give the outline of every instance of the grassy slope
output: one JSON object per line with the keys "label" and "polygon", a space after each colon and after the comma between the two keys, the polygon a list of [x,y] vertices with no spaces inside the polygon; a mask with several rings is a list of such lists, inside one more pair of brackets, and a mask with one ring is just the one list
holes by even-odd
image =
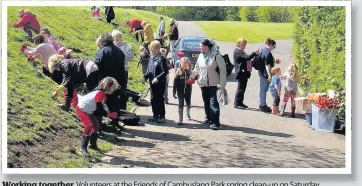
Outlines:
{"label": "grassy slope", "polygon": [[224,21],[223,22],[219,21],[196,21],[202,27],[204,31],[207,35],[215,40],[234,42],[240,37],[247,39],[249,43],[264,42],[267,37],[273,38],[274,40],[281,39],[291,39],[293,31],[294,23],[270,23],[248,22]]}
{"label": "grassy slope", "polygon": [[[80,142],[80,138],[82,127],[74,112],[67,113],[62,111],[56,107],[56,103],[49,96],[56,86],[48,77],[42,76],[40,66],[36,67],[30,63],[22,56],[18,56],[19,46],[25,41],[23,30],[11,28],[11,25],[17,21],[16,15],[16,11],[20,7],[9,7],[8,12],[8,124],[8,162],[15,166],[26,167],[87,167],[89,165],[77,150],[77,154],[70,153],[70,149],[78,149]],[[57,37],[60,45],[79,49],[83,52],[75,54],[76,55],[87,59],[92,59],[97,49],[95,44],[95,40],[101,33],[110,32],[113,28],[109,25],[96,20],[91,19],[91,14],[90,7],[22,7],[30,9],[37,16],[40,21],[42,27],[48,27],[52,33]],[[132,45],[135,56],[130,67],[130,76],[129,87],[134,90],[141,91],[145,90],[139,80],[141,76],[141,70],[136,68],[139,43],[129,35],[125,33],[124,38],[128,43]],[[146,12],[138,12],[134,10],[116,9],[116,18],[115,22],[119,23],[123,22],[124,18],[139,17],[150,21],[156,29],[159,15]],[[107,140],[108,142],[101,140],[99,144],[101,149],[106,150],[112,149],[111,140]],[[89,150],[92,155],[98,158],[102,155],[95,151]],[[120,24],[120,30],[127,32],[127,28]],[[129,108],[134,107],[130,103]]]}

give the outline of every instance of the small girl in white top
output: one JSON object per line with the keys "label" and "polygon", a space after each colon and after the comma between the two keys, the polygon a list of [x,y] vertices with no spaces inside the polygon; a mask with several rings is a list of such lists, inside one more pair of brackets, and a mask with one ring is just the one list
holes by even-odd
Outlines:
{"label": "small girl in white top", "polygon": [[295,116],[295,100],[294,100],[298,90],[297,85],[299,79],[298,74],[298,68],[296,64],[294,63],[288,66],[288,71],[281,76],[282,81],[283,80],[286,80],[285,86],[285,90],[284,97],[282,104],[282,110],[279,115],[282,116],[284,115],[284,111],[288,101],[290,97],[291,101],[291,117],[294,118]]}

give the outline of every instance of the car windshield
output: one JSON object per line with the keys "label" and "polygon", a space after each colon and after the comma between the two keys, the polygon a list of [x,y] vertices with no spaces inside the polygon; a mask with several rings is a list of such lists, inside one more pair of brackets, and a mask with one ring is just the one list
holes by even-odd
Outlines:
{"label": "car windshield", "polygon": [[182,49],[183,47],[183,49],[192,50],[200,50],[200,45],[199,47],[201,40],[185,40],[183,43]]}

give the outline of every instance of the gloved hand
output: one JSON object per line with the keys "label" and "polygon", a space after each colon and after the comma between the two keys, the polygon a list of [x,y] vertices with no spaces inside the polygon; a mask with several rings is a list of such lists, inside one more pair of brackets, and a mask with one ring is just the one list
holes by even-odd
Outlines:
{"label": "gloved hand", "polygon": [[112,119],[117,119],[118,117],[118,113],[116,112],[108,112],[107,117],[111,118]]}
{"label": "gloved hand", "polygon": [[28,45],[26,44],[22,44],[20,48],[20,51],[23,52],[27,49]]}
{"label": "gloved hand", "polygon": [[154,84],[158,82],[158,80],[159,79],[155,78],[152,80],[152,84]]}
{"label": "gloved hand", "polygon": [[28,58],[28,61],[34,61],[36,57],[30,55]]}
{"label": "gloved hand", "polygon": [[194,84],[195,82],[195,80],[191,78],[188,78],[186,82],[188,84]]}
{"label": "gloved hand", "polygon": [[56,99],[54,98],[58,97],[58,92],[57,91],[53,92],[53,93],[51,97],[52,99]]}
{"label": "gloved hand", "polygon": [[176,94],[176,92],[173,92],[173,96],[176,100],[177,99]]}

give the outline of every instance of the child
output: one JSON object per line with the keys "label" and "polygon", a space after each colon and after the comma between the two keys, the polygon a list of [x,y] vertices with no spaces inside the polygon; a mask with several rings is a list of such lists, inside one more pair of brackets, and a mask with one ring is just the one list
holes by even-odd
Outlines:
{"label": "child", "polygon": [[98,8],[94,9],[94,10],[92,14],[92,17],[99,20],[102,20],[100,16],[100,10],[101,9]]}
{"label": "child", "polygon": [[58,51],[60,47],[56,40],[56,38],[52,36],[49,30],[47,29],[49,28],[42,28],[40,34],[44,35],[44,37],[45,41],[46,41],[51,44],[52,44],[56,51]]}
{"label": "child", "polygon": [[273,103],[272,114],[276,114],[275,115],[279,113],[280,94],[281,88],[281,83],[280,79],[281,71],[279,67],[274,67],[271,69],[272,77],[272,78],[270,86],[270,91],[272,95],[273,99]]}
{"label": "child", "polygon": [[284,111],[289,98],[290,96],[291,100],[291,117],[294,118],[295,116],[295,100],[294,100],[297,93],[297,83],[299,79],[298,74],[298,68],[296,64],[294,63],[288,66],[288,70],[286,73],[285,72],[281,78],[282,80],[286,80],[285,90],[284,97],[282,105],[282,112],[281,110],[280,116],[282,116],[284,115]]}
{"label": "child", "polygon": [[182,125],[183,119],[183,115],[184,99],[186,102],[187,109],[186,114],[186,119],[191,120],[190,112],[191,104],[191,99],[192,87],[193,81],[189,79],[189,77],[191,73],[191,65],[190,61],[187,57],[183,57],[180,61],[178,70],[177,71],[174,79],[173,90],[173,96],[176,100],[176,92],[178,96],[179,105],[178,109],[179,117],[177,124]]}
{"label": "child", "polygon": [[139,49],[140,50],[139,59],[139,63],[137,63],[142,65],[142,72],[144,75],[147,71],[147,69],[150,57],[150,52],[148,47],[148,43],[145,43],[145,41]]}
{"label": "child", "polygon": [[44,36],[40,34],[35,37],[34,38],[34,42],[37,46],[38,47],[34,48],[27,46],[22,52],[26,55],[30,56],[29,55],[33,56],[33,60],[39,56],[40,56],[43,64],[43,73],[47,76],[48,76],[59,85],[61,84],[62,80],[62,75],[60,72],[56,71],[52,74],[50,72],[48,68],[48,63],[50,56],[51,56],[58,53],[57,52],[53,46],[49,43],[45,42],[45,40]]}
{"label": "child", "polygon": [[[169,74],[167,74],[166,79],[166,86],[164,94],[164,100],[165,104],[168,104],[169,101],[168,96],[168,92],[169,78]],[[171,69],[170,66],[170,62],[167,57],[166,54],[166,50],[162,49],[164,50],[161,50],[161,54],[164,58],[165,57],[167,65],[169,70]]]}
{"label": "child", "polygon": [[15,28],[21,27],[24,30],[26,37],[29,41],[33,41],[32,38],[32,31],[33,31],[37,34],[41,33],[40,32],[40,25],[35,15],[31,13],[27,10],[18,10],[17,15],[21,20],[17,22],[18,23],[11,25]]}
{"label": "child", "polygon": [[[88,143],[90,142],[91,146],[89,147],[93,149],[98,149],[97,144],[98,132],[100,125],[99,121],[98,121],[97,117],[102,116],[105,111],[103,104],[105,104],[105,98],[106,98],[105,94],[111,94],[118,88],[118,84],[115,78],[107,77],[102,80],[100,85],[102,86],[101,90],[96,90],[85,95],[80,98],[76,110],[77,115],[80,119],[83,124],[84,128],[83,133],[83,138],[80,151],[83,155],[88,157],[90,156],[87,150]],[[117,112],[108,112],[108,117],[114,119],[118,117]]]}

